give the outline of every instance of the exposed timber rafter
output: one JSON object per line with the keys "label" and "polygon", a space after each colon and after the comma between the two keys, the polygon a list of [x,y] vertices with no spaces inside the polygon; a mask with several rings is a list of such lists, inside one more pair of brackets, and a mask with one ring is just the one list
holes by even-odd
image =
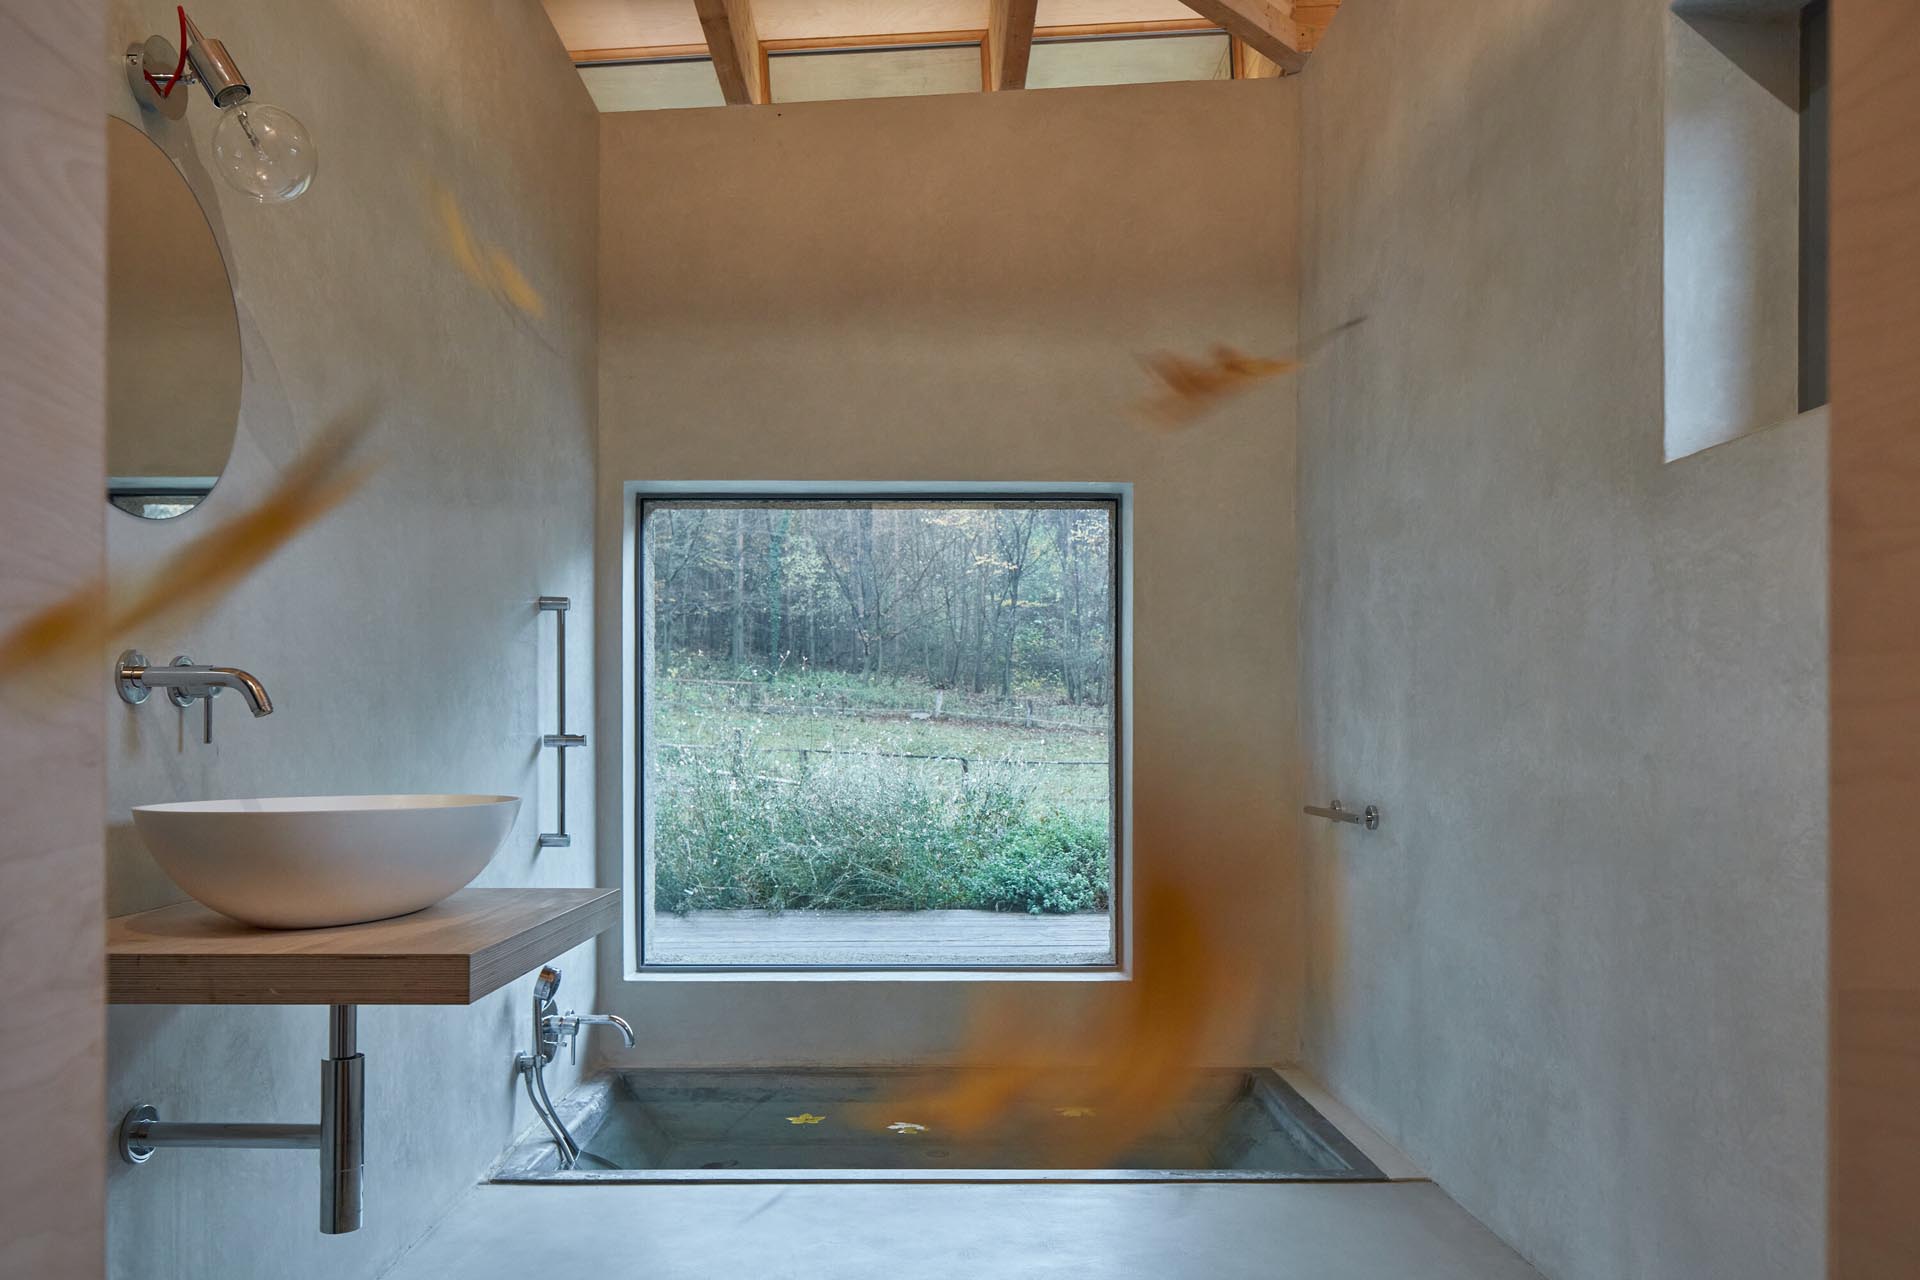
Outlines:
{"label": "exposed timber rafter", "polygon": [[1288,73],[1296,73],[1304,67],[1311,39],[1293,16],[1293,0],[1183,0],[1187,7],[1221,27]]}
{"label": "exposed timber rafter", "polygon": [[988,86],[989,90],[1011,90],[1025,87],[1036,18],[1037,0],[992,0],[987,40]]}
{"label": "exposed timber rafter", "polygon": [[762,75],[762,60],[749,0],[695,0],[695,6],[725,102],[731,105],[763,103],[767,100]]}

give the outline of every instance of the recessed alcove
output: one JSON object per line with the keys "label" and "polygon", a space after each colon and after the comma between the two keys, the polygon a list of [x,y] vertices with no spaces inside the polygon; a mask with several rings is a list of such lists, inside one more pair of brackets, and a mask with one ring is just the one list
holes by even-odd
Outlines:
{"label": "recessed alcove", "polygon": [[1673,5],[1667,21],[1665,84],[1664,250],[1665,456],[1669,462],[1800,416],[1825,405],[1825,30],[1826,0],[1694,0]]}

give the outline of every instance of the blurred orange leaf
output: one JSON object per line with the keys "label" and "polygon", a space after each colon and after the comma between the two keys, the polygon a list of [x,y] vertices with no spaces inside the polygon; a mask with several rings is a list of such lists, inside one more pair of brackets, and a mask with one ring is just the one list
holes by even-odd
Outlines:
{"label": "blurred orange leaf", "polygon": [[91,660],[115,638],[162,617],[188,615],[213,604],[306,528],[345,501],[369,476],[372,465],[349,460],[365,430],[366,418],[358,417],[331,426],[288,468],[264,500],[199,537],[135,582],[91,581],[80,586],[63,599],[24,620],[0,638],[0,681],[13,680],[53,662]]}

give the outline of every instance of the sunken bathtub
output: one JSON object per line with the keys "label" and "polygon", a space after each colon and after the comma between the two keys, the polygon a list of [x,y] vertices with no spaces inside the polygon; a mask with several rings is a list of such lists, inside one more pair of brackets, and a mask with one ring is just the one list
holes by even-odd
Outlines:
{"label": "sunken bathtub", "polygon": [[1086,1168],[1073,1151],[1114,1147],[1099,1139],[1099,1126],[1121,1123],[1078,1093],[1071,1075],[1050,1079],[980,1132],[947,1136],[911,1099],[940,1097],[960,1082],[960,1070],[633,1070],[600,1075],[572,1091],[556,1110],[582,1152],[572,1168],[563,1168],[556,1142],[536,1123],[489,1174],[494,1182],[895,1182],[1375,1181],[1384,1175],[1275,1071],[1258,1068],[1206,1072],[1179,1102],[1158,1115],[1126,1119],[1127,1149]]}

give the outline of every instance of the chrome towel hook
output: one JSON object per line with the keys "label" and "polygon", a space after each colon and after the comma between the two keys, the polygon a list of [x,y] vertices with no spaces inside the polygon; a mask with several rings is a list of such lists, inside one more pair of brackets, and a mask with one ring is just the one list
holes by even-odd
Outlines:
{"label": "chrome towel hook", "polygon": [[1308,815],[1343,823],[1362,825],[1368,831],[1378,830],[1381,820],[1381,814],[1378,806],[1370,804],[1358,812],[1346,809],[1336,798],[1326,807],[1308,805],[1302,811]]}

